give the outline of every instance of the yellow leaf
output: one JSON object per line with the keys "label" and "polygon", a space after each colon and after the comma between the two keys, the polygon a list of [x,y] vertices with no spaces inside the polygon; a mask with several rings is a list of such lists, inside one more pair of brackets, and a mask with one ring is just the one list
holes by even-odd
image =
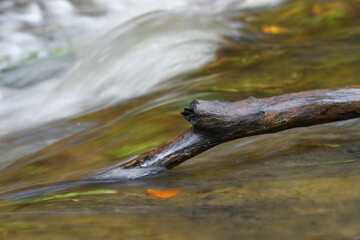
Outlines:
{"label": "yellow leaf", "polygon": [[261,28],[261,32],[267,34],[280,34],[286,32],[286,29],[285,28],[273,25],[269,26],[264,26]]}

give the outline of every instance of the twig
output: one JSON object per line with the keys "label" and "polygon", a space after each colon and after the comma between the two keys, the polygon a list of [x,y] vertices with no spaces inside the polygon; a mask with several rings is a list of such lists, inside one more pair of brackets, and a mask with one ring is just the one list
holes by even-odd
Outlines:
{"label": "twig", "polygon": [[137,167],[147,167],[152,166],[161,167],[169,169],[178,165],[186,160],[199,154],[219,144],[232,140],[244,137],[268,133],[273,133],[292,128],[309,126],[354,118],[360,117],[360,86],[348,88],[330,89],[308,91],[282,95],[268,98],[258,99],[251,97],[241,101],[232,103],[228,102],[193,100],[189,107],[184,109],[183,116],[193,125],[190,129],[171,140],[141,155],[130,161],[120,165],[120,168],[127,169]]}

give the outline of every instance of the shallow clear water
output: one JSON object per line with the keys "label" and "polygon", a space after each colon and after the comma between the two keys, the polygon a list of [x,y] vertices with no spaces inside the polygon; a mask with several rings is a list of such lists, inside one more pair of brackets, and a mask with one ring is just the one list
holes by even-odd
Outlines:
{"label": "shallow clear water", "polygon": [[[208,45],[208,34],[198,35],[205,38],[208,53],[200,65],[179,64],[187,68],[172,68],[160,60],[168,51],[161,50],[154,60],[163,67],[175,70],[167,75],[162,68],[156,69],[150,79],[158,79],[140,93],[135,92],[122,99],[112,98],[97,102],[109,107],[100,109],[96,104],[87,109],[86,97],[84,105],[85,116],[74,110],[65,120],[59,117],[57,121],[35,121],[17,131],[11,131],[0,140],[0,196],[3,201],[0,207],[0,231],[4,239],[212,239],[356,239],[360,237],[359,223],[360,189],[358,185],[360,165],[360,123],[357,119],[236,140],[216,147],[167,172],[132,180],[113,182],[94,181],[84,182],[80,180],[135,155],[142,153],[186,130],[190,125],[178,114],[195,98],[234,101],[250,96],[265,97],[291,92],[322,88],[339,87],[359,84],[358,73],[360,61],[360,3],[356,1],[289,1],[273,8],[259,8],[231,13],[230,20],[220,20],[221,24],[239,23],[228,32],[215,30],[216,42]],[[150,196],[148,189],[179,189],[178,195],[168,198]],[[143,55],[137,55],[140,59],[138,73],[134,65],[131,74],[140,74],[138,85],[143,83],[152,65],[141,65]],[[67,89],[81,85],[82,79],[70,74],[75,80],[61,82],[56,98]],[[100,90],[110,88],[91,85],[88,89],[78,88],[89,93],[88,97],[95,99]],[[99,68],[105,72],[115,68],[114,80],[121,72],[115,60]],[[169,15],[177,19],[169,28],[184,29],[183,14]],[[150,21],[142,27],[151,42],[154,23]],[[129,94],[114,82],[109,80],[111,91]],[[181,61],[188,61],[186,47],[177,49],[174,56],[186,56]],[[196,39],[191,38],[186,45],[194,52]],[[202,31],[197,18],[189,18],[197,30]],[[98,72],[96,68],[89,68],[89,77]],[[81,60],[83,64],[93,61],[90,57]],[[164,19],[162,13],[153,19]],[[30,197],[40,198],[17,202]],[[219,27],[218,23],[207,29]],[[162,32],[165,40],[168,32]],[[115,29],[112,36],[118,36]],[[180,39],[175,33],[174,40]],[[100,87],[93,91],[92,87]]]}

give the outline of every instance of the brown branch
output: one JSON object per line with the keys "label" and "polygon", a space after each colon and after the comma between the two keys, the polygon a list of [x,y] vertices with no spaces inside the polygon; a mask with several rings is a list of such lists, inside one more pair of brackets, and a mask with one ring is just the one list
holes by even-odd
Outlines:
{"label": "brown branch", "polygon": [[219,144],[239,138],[261,134],[277,132],[291,128],[308,126],[337,121],[360,117],[360,86],[350,88],[328,89],[302,92],[282,95],[268,98],[258,99],[251,97],[241,101],[232,103],[228,102],[193,100],[189,108],[185,108],[183,114],[186,120],[193,124],[192,128],[183,133],[171,140],[151,150],[120,166],[125,169],[137,167],[145,167],[152,166],[163,167],[169,169],[178,165],[186,160],[203,152]]}
{"label": "brown branch", "polygon": [[[37,197],[72,187],[78,187],[88,184],[96,183],[100,180],[116,181],[139,177],[158,172],[164,169],[169,169],[178,165],[186,160],[219,144],[239,138],[261,134],[277,132],[291,128],[307,126],[348,119],[360,117],[360,86],[350,88],[328,89],[296,93],[261,99],[257,99],[252,97],[235,103],[226,102],[194,100],[189,108],[185,108],[183,114],[186,120],[193,124],[190,129],[171,140],[119,166],[109,168],[79,181],[63,183],[37,188],[31,187],[27,190],[18,192],[6,197],[10,199],[24,199]],[[134,169],[141,171],[122,171],[126,169]]]}

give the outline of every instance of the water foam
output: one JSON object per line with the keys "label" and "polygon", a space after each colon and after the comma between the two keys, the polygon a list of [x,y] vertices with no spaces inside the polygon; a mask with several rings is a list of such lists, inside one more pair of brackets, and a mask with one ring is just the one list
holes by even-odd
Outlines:
{"label": "water foam", "polygon": [[[79,24],[92,25],[96,29],[97,35],[112,28],[110,32],[100,37],[91,38],[86,46],[80,46],[74,43],[78,57],[69,72],[62,77],[51,79],[20,89],[0,86],[1,107],[0,112],[0,137],[15,132],[59,119],[68,118],[80,114],[113,105],[125,99],[141,95],[149,91],[159,83],[179,74],[196,69],[215,59],[215,53],[224,35],[231,35],[238,34],[237,29],[233,28],[230,11],[236,9],[232,6],[243,7],[252,6],[249,0],[241,2],[226,0],[219,1],[199,0],[182,0],[172,1],[146,0],[147,4],[130,1],[118,2],[114,1],[96,0],[95,2],[107,10],[101,17],[95,18],[81,16],[75,18],[76,11],[69,5],[60,4],[57,8],[46,6],[53,4],[58,1],[42,3],[51,13],[54,21],[64,18],[64,26],[69,32],[77,30]],[[75,26],[70,24],[71,20],[77,19]],[[33,14],[39,13],[32,8]],[[68,9],[62,13],[60,9]],[[38,16],[37,21],[42,20]],[[117,27],[113,28],[116,23]]]}

